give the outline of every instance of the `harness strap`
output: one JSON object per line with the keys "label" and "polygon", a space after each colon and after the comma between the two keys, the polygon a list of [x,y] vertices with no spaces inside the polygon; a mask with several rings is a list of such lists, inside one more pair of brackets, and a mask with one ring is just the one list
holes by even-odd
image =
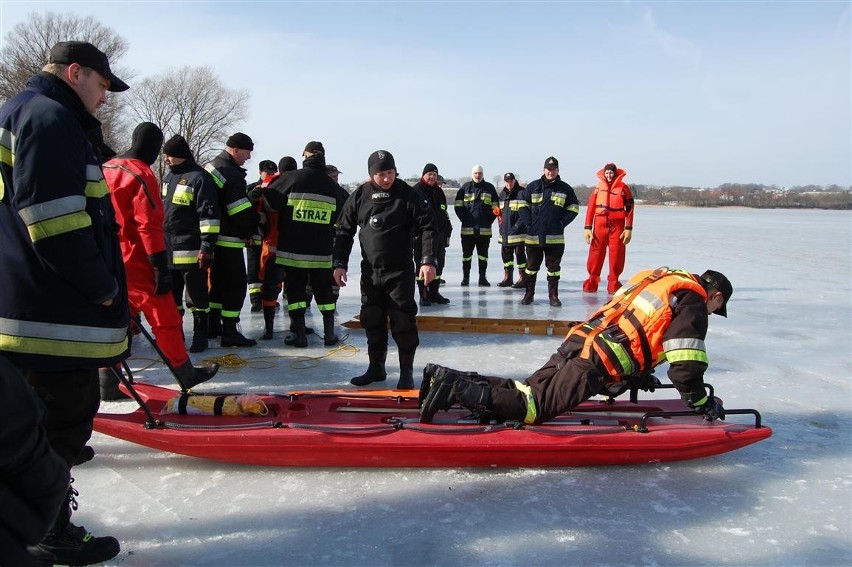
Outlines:
{"label": "harness strap", "polygon": [[671,272],[670,268],[664,266],[656,269],[650,274],[635,284],[626,289],[621,298],[612,311],[608,314],[604,316],[603,312],[599,311],[593,319],[586,324],[581,326],[578,332],[582,333],[585,328],[590,329],[584,335],[584,343],[581,355],[584,358],[589,358],[593,341],[615,320],[621,316],[631,304],[635,297],[639,295],[647,286],[656,281],[665,275]]}

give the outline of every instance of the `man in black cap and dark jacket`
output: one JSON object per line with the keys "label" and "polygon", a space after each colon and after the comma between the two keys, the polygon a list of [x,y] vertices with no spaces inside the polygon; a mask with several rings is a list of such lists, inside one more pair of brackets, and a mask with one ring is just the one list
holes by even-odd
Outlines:
{"label": "man in black cap and dark jacket", "polygon": [[193,353],[202,352],[208,348],[209,301],[208,272],[213,265],[215,245],[219,234],[221,213],[219,208],[216,186],[211,177],[196,161],[187,141],[181,135],[176,135],[165,142],[162,152],[169,171],[163,176],[161,193],[165,216],[164,227],[169,264],[171,270],[173,298],[181,313],[185,295],[193,316],[193,336],[189,351]]}
{"label": "man in black cap and dark jacket", "polygon": [[335,298],[332,291],[332,250],[335,232],[335,222],[344,203],[337,184],[326,174],[325,150],[321,142],[313,141],[307,144],[303,152],[303,168],[280,177],[271,183],[267,191],[267,201],[271,209],[279,212],[276,263],[285,269],[285,287],[294,347],[307,347],[305,316],[307,305],[306,285],[310,282],[317,306],[323,318],[324,344],[329,347],[339,342],[334,329]]}
{"label": "man in black cap and dark jacket", "polygon": [[419,340],[416,324],[417,304],[414,299],[415,277],[411,239],[412,234],[419,233],[422,239],[422,257],[419,273],[427,286],[435,278],[436,247],[442,244],[438,242],[431,215],[418,201],[410,186],[398,178],[393,156],[385,150],[378,150],[368,157],[368,168],[371,179],[356,189],[347,200],[339,217],[334,252],[334,279],[340,287],[346,286],[349,257],[357,230],[362,254],[360,283],[362,300],[360,322],[367,336],[369,367],[365,373],[351,380],[352,385],[361,386],[386,380],[385,364],[388,344],[388,325],[399,350],[400,373],[397,389],[413,389],[413,363]]}
{"label": "man in black cap and dark jacket", "polygon": [[238,132],[228,138],[225,149],[204,167],[209,172],[218,188],[220,207],[222,211],[220,231],[216,246],[216,259],[211,270],[210,285],[210,337],[218,336],[221,332],[220,346],[250,347],[256,345],[256,340],[244,337],[238,329],[239,317],[245,298],[247,289],[246,267],[243,250],[255,231],[259,218],[247,196],[246,171],[242,166],[251,156],[254,146],[253,141],[245,134]]}
{"label": "man in black cap and dark jacket", "polygon": [[[451,301],[440,294],[439,289],[442,274],[445,263],[446,249],[449,245],[452,228],[451,222],[447,211],[446,197],[443,191],[438,185],[439,172],[437,166],[428,162],[424,167],[420,180],[412,188],[433,216],[433,222],[437,234],[436,257],[436,277],[427,287],[422,278],[418,277],[417,282],[421,307],[429,306],[433,304],[447,304]],[[414,234],[414,260],[418,266],[422,258],[422,242],[419,234]]]}
{"label": "man in black cap and dark jacket", "polygon": [[[107,56],[90,43],[73,41],[55,44],[42,71],[30,78],[25,89],[10,99],[0,108],[0,183],[0,225],[3,231],[3,243],[0,247],[0,313],[0,333],[3,337],[0,353],[22,372],[46,405],[44,424],[50,446],[71,467],[90,438],[99,403],[98,369],[124,360],[129,354],[128,332],[129,314],[125,276],[109,192],[99,162],[87,134],[101,125],[94,115],[106,99],[106,91],[121,92],[129,87],[111,72]],[[119,553],[119,541],[112,537],[96,537],[70,522],[71,508],[77,509],[76,490],[68,485],[64,503],[52,515],[56,520],[45,538],[29,551],[38,561],[80,565],[106,561]]]}
{"label": "man in black cap and dark jacket", "polygon": [[558,296],[558,285],[561,274],[561,262],[565,248],[564,230],[566,226],[575,219],[579,211],[579,202],[572,187],[559,177],[559,163],[555,157],[551,156],[545,160],[542,177],[531,182],[520,192],[518,209],[519,219],[515,227],[515,234],[525,234],[527,263],[525,286],[526,292],[520,303],[524,305],[533,304],[537,275],[542,263],[546,265],[549,304],[554,307],[560,307],[562,303]]}

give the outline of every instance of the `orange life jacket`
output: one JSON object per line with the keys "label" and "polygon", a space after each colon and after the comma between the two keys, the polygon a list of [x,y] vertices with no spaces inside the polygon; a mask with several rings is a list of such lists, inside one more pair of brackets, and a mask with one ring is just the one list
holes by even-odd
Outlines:
{"label": "orange life jacket", "polygon": [[623,378],[644,374],[665,360],[663,338],[672,318],[671,296],[679,290],[689,290],[699,294],[706,301],[707,293],[696,277],[684,270],[662,267],[655,270],[647,270],[634,275],[624,287],[587,322],[572,329],[565,338],[578,337],[583,338],[582,358],[589,358],[592,350],[596,352],[610,377],[617,382]]}
{"label": "orange life jacket", "polygon": [[611,186],[607,182],[604,176],[604,170],[602,169],[596,174],[600,180],[593,193],[594,197],[594,215],[599,216],[605,216],[612,220],[625,219],[629,211],[625,202],[625,195],[629,190],[622,180],[627,175],[624,170],[618,169],[615,177]]}

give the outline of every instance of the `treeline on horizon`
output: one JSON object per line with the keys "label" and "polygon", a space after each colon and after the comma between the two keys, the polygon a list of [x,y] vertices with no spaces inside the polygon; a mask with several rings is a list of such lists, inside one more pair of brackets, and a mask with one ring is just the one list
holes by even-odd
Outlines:
{"label": "treeline on horizon", "polygon": [[[756,208],[807,208],[852,210],[852,186],[848,187],[837,185],[815,185],[795,186],[783,189],[773,185],[726,183],[713,188],[700,188],[680,186],[658,186],[638,184],[629,184],[635,199],[643,204],[677,206],[710,207],[738,206]],[[572,185],[582,206],[585,205],[594,187],[583,185]],[[445,191],[454,198],[456,189],[471,178],[446,179]]]}

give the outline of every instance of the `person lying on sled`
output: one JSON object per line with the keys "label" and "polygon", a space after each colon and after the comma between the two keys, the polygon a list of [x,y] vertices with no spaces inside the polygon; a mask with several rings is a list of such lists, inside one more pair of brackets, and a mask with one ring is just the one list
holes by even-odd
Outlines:
{"label": "person lying on sled", "polygon": [[727,317],[726,306],[733,292],[731,283],[723,274],[710,270],[699,276],[684,270],[663,267],[637,273],[616,295],[586,322],[574,326],[548,362],[524,381],[482,376],[475,372],[462,372],[433,364],[426,364],[420,394],[421,422],[430,424],[437,410],[447,410],[456,403],[480,415],[532,424],[545,422],[571,409],[595,395],[617,391],[623,383],[649,376],[654,367],[665,361],[670,363],[668,377],[680,393],[685,404],[711,419],[724,419],[725,413],[721,403],[706,394],[703,377],[708,361],[704,342],[711,312]]}

